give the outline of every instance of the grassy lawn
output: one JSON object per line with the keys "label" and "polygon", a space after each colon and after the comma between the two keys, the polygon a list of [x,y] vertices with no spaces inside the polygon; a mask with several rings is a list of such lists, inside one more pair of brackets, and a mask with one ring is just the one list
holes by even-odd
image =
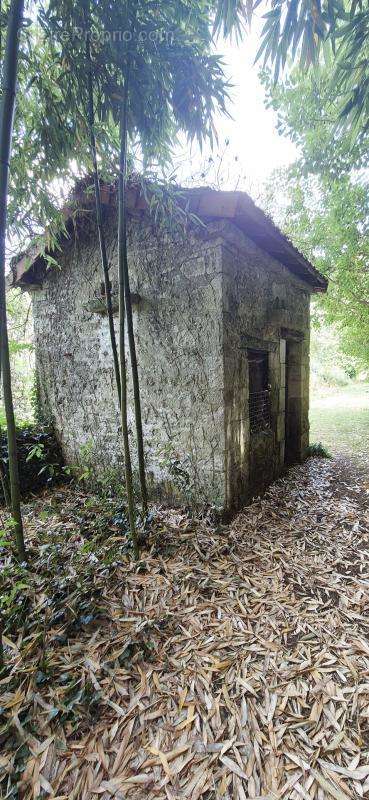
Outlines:
{"label": "grassy lawn", "polygon": [[325,389],[321,391],[316,389],[312,393],[310,411],[310,442],[316,442],[321,441],[330,451],[334,455],[342,455],[352,457],[360,463],[368,466],[369,438],[369,383],[359,383],[340,388]]}

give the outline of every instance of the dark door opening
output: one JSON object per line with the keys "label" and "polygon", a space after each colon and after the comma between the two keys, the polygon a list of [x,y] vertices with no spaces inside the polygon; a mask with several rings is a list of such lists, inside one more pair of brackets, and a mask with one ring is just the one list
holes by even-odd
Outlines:
{"label": "dark door opening", "polygon": [[285,461],[286,465],[290,465],[299,461],[301,457],[301,424],[302,420],[301,415],[301,407],[302,399],[301,395],[302,385],[302,377],[301,372],[302,364],[301,341],[286,340],[286,377],[285,381],[286,385],[285,412]]}
{"label": "dark door opening", "polygon": [[249,408],[250,439],[249,444],[249,489],[250,497],[260,494],[271,481],[274,473],[274,461],[273,457],[274,439],[272,427],[269,353],[266,351],[249,349],[247,353],[248,360]]}

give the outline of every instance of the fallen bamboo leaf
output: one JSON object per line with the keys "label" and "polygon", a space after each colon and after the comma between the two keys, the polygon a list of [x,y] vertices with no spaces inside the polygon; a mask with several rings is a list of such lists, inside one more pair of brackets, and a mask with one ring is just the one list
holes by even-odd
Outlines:
{"label": "fallen bamboo leaf", "polygon": [[[369,574],[368,495],[359,484],[347,491],[335,463],[312,461],[294,468],[227,526],[187,517],[181,510],[158,509],[140,569],[133,569],[115,525],[110,529],[113,502],[109,498],[103,538],[100,529],[104,507],[77,487],[58,490],[36,499],[24,526],[35,559],[28,576],[26,593],[27,625],[16,629],[10,619],[5,633],[8,674],[0,680],[1,704],[5,721],[0,767],[7,785],[15,772],[24,800],[43,794],[63,800],[84,800],[93,796],[152,800],[156,797],[199,799],[211,793],[220,798],[284,800],[342,800],[369,795],[369,753],[366,734],[369,720]],[[20,776],[14,769],[14,752],[28,752]],[[40,526],[41,509],[48,509],[46,522]],[[324,523],[315,521],[324,506]],[[45,607],[50,617],[45,627]],[[94,524],[99,530],[94,543]]]}

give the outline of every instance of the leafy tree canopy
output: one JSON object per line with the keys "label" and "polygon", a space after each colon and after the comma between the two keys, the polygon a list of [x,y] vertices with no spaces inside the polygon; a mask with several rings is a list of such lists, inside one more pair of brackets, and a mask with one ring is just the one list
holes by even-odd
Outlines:
{"label": "leafy tree canopy", "polygon": [[288,136],[298,147],[303,156],[299,162],[300,170],[305,174],[310,173],[318,175],[330,181],[344,174],[349,174],[368,165],[369,161],[369,134],[363,130],[353,139],[350,129],[338,125],[341,104],[334,87],[335,64],[331,63],[309,72],[296,67],[290,71],[276,84],[270,70],[264,70],[260,75],[266,90],[266,105],[274,110],[277,116],[277,129],[281,135]]}
{"label": "leafy tree canopy", "polygon": [[[86,148],[77,135],[77,115],[66,114],[62,99],[61,84],[63,69],[57,49],[52,38],[43,36],[35,20],[26,17],[21,34],[17,102],[14,123],[8,206],[8,240],[17,252],[36,233],[42,231],[53,219],[57,228],[63,225],[59,210],[76,176],[87,168]],[[2,33],[6,30],[8,7],[3,7],[0,21]],[[2,73],[0,79],[2,86]]]}
{"label": "leafy tree canopy", "polygon": [[338,325],[345,350],[369,364],[368,334],[369,330],[368,232],[369,210],[368,190],[369,68],[366,55],[369,42],[369,28],[367,4],[350,0],[346,2],[327,0],[321,3],[298,1],[276,0],[266,14],[259,57],[264,57],[264,64],[274,66],[273,73],[264,73],[269,103],[277,113],[279,132],[289,135],[299,148],[300,156],[293,168],[284,173],[285,197],[283,224],[293,240],[330,278],[329,294],[322,301],[326,317]]}
{"label": "leafy tree canopy", "polygon": [[[118,120],[127,58],[131,61],[129,128],[131,151],[140,157],[146,170],[151,165],[162,170],[169,162],[177,133],[182,130],[192,139],[214,141],[216,134],[214,123],[215,110],[226,114],[227,87],[220,56],[215,54],[213,44],[215,27],[227,34],[232,30],[240,32],[243,18],[243,5],[214,0],[145,0],[90,3],[73,0],[41,0],[36,4],[30,4],[21,37],[17,108],[15,117],[9,200],[9,237],[19,252],[19,243],[27,240],[53,222],[50,236],[64,224],[59,211],[75,179],[91,171],[86,112],[87,96],[85,37],[89,33],[94,74],[95,129],[101,175],[107,179],[117,176],[118,154]],[[5,31],[9,2],[4,2],[0,20],[1,28]]]}
{"label": "leafy tree canopy", "polygon": [[315,322],[319,322],[323,310],[325,320],[337,325],[345,352],[358,358],[365,364],[369,365],[369,272],[367,266],[369,262],[369,190],[367,169],[368,161],[368,137],[366,133],[353,143],[349,132],[336,126],[335,107],[336,100],[331,91],[334,63],[311,75],[296,68],[283,82],[276,85],[269,73],[264,73],[263,78],[268,94],[268,103],[276,110],[279,132],[290,136],[298,146],[300,155],[292,167],[282,171],[272,179],[268,188],[267,204],[274,215],[279,214],[281,224],[299,249],[305,253],[330,280],[328,294],[319,301]]}
{"label": "leafy tree canopy", "polygon": [[[298,63],[301,71],[307,71],[312,65],[318,70],[324,64],[334,64],[330,85],[323,88],[335,99],[335,120],[337,127],[349,129],[353,144],[369,130],[369,65],[367,54],[369,43],[369,24],[368,5],[365,0],[284,0],[266,0],[262,6],[266,10],[260,45],[257,58],[263,58],[264,66],[273,64],[275,83],[286,68],[288,73],[291,63]],[[261,0],[257,0],[252,6],[252,11],[261,4]]]}

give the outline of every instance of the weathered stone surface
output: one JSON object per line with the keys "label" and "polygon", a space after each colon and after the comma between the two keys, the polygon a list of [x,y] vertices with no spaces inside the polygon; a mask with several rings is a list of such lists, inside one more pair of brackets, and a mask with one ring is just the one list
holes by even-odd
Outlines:
{"label": "weathered stone surface", "polygon": [[[223,229],[225,241],[222,247],[224,330],[224,360],[225,384],[228,388],[225,398],[226,448],[226,506],[236,507],[257,493],[279,473],[284,465],[285,452],[280,444],[284,439],[284,426],[286,391],[280,391],[286,383],[286,340],[281,341],[280,319],[270,319],[270,309],[277,298],[284,302],[283,327],[298,331],[303,335],[299,362],[301,374],[299,387],[300,397],[308,397],[309,349],[309,293],[306,286],[290,274],[288,270],[265,253],[238,231],[232,223],[227,223]],[[250,434],[248,423],[248,375],[247,352],[242,344],[253,339],[260,340],[260,349],[267,350],[266,342],[280,341],[279,349],[269,352],[269,377],[271,389],[272,415],[272,432],[267,434]],[[293,397],[289,397],[290,408],[286,411],[294,418],[295,432],[294,436],[295,450],[292,460],[303,458],[305,443],[297,426],[296,415],[305,434],[308,430],[308,404],[299,411],[291,407]]]}
{"label": "weathered stone surface", "polygon": [[[189,233],[185,239],[158,232],[144,216],[131,220],[129,242],[131,290],[141,297],[133,309],[141,387],[147,467],[152,493],[188,501],[212,501],[224,507],[235,507],[259,490],[281,470],[284,460],[284,425],[291,417],[294,434],[295,458],[302,458],[308,435],[309,292],[305,284],[256,246],[230,222],[211,223],[206,230]],[[50,269],[41,290],[33,293],[36,357],[42,410],[47,420],[53,423],[67,462],[88,462],[100,476],[114,469],[123,475],[119,414],[106,314],[97,312],[101,297],[101,272],[96,232],[92,225],[60,254],[60,269]],[[249,434],[247,341],[260,342],[260,349],[268,348],[273,428],[266,434]],[[105,222],[113,293],[117,290],[116,216],[113,211]],[[286,344],[279,346],[281,326],[304,334],[286,371]],[[134,422],[130,375],[129,379],[130,427],[134,455]],[[287,399],[283,387],[289,380],[300,385]]]}

